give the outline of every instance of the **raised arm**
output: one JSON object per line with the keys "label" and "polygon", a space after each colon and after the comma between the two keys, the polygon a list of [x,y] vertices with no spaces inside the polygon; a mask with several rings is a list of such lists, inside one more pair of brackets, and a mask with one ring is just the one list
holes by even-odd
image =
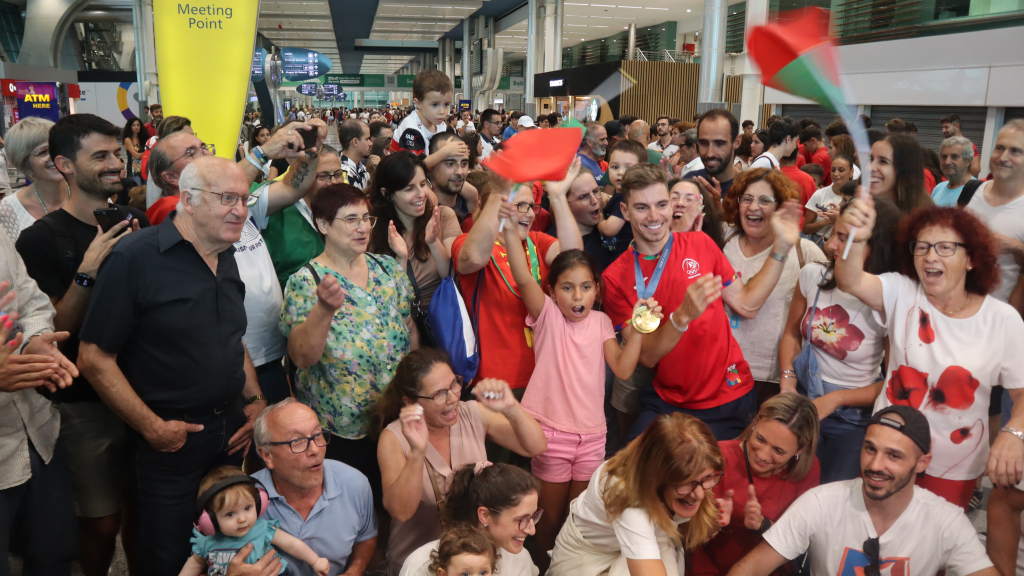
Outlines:
{"label": "raised arm", "polygon": [[[639,361],[643,342],[646,335],[636,330],[630,324],[623,327],[621,332],[625,345],[620,347],[615,338],[604,341],[604,352],[606,361],[614,374],[620,379],[625,380],[631,377]],[[662,307],[652,297],[646,300],[638,301],[634,307],[634,311],[642,305],[647,306],[655,317],[663,319]]]}
{"label": "raised arm", "polygon": [[[722,291],[722,297],[726,304],[738,314],[746,319],[753,319],[773,291],[785,266],[785,262],[781,262],[773,258],[768,258],[759,271],[745,284],[735,281]],[[799,221],[801,214],[801,208],[797,202],[787,201],[770,217],[775,236],[771,252],[785,255],[789,254],[790,250],[799,240]]]}
{"label": "raised arm", "polygon": [[806,310],[806,300],[798,285],[792,299],[788,317],[783,331],[779,349],[780,389],[784,393],[797,391],[797,378],[793,373],[782,373],[794,369],[794,361],[801,351],[802,345],[802,323]]}
{"label": "raised arm", "polygon": [[[302,136],[299,130],[311,129],[300,123],[294,123],[278,131],[264,144],[259,147],[269,159],[290,158],[296,158],[305,157],[305,151],[302,150],[303,142]],[[262,172],[262,166],[257,158],[254,150],[250,149],[249,154],[241,159],[237,164],[245,173],[248,179],[250,186]]]}
{"label": "raised arm", "polygon": [[[507,225],[503,232],[509,265],[520,294],[530,316],[534,320],[540,316],[545,304],[545,295],[543,290],[531,274],[525,251],[519,237],[518,226]],[[501,208],[507,210],[508,206],[506,202]]]}
{"label": "raised arm", "polygon": [[859,198],[855,199],[845,212],[842,218],[850,226],[856,228],[856,235],[848,256],[845,260],[840,253],[836,255],[835,276],[839,289],[854,296],[876,311],[884,311],[883,293],[881,280],[876,276],[864,271],[863,265],[865,257],[864,251],[875,222],[875,213],[873,200],[869,197],[866,201]]}
{"label": "raised arm", "polygon": [[466,275],[479,271],[486,266],[489,261],[494,243],[498,236],[499,219],[498,214],[502,204],[507,202],[510,191],[510,186],[503,186],[501,190],[497,190],[489,195],[486,203],[474,217],[473,225],[468,234],[457,260],[456,269],[459,274]]}
{"label": "raised arm", "polygon": [[335,313],[345,302],[346,293],[333,275],[326,275],[316,290],[317,302],[310,311],[306,319],[292,328],[287,340],[287,346],[288,354],[298,368],[307,368],[318,362],[322,356],[325,348],[331,323]]}
{"label": "raised arm", "polygon": [[550,203],[550,208],[555,221],[558,240],[548,251],[545,258],[549,265],[560,252],[572,249],[583,250],[583,241],[579,228],[568,204],[567,193],[580,171],[581,162],[578,156],[571,165],[565,177],[560,182],[547,182],[548,195]]}
{"label": "raised arm", "polygon": [[473,391],[478,403],[480,414],[486,430],[487,437],[498,444],[525,457],[532,457],[543,453],[547,448],[547,442],[542,429],[533,417],[526,413],[513,395],[508,383],[500,380],[487,378],[481,381],[475,386]]}
{"label": "raised arm", "polygon": [[658,329],[647,335],[643,340],[639,363],[652,368],[676,346],[688,327],[689,323],[699,317],[711,303],[721,297],[722,292],[721,283],[721,277],[708,274],[698,279],[689,286],[683,301],[678,308],[668,316],[667,322],[662,322]]}
{"label": "raised arm", "polygon": [[412,518],[418,508],[423,492],[423,474],[428,431],[425,422],[422,418],[422,409],[416,404],[404,406],[399,415],[402,428],[402,433],[410,445],[410,453],[405,455],[395,434],[388,430],[382,432],[379,439],[377,453],[378,462],[381,469],[384,507],[396,521],[404,522]]}
{"label": "raised arm", "polygon": [[[302,151],[288,172],[286,177],[279,181],[272,181],[268,184],[267,193],[269,194],[267,210],[267,215],[275,213],[297,202],[307,194],[316,178],[320,153],[311,158]],[[322,149],[323,142],[327,134],[327,125],[319,119],[307,120],[308,129],[318,129],[317,151]],[[272,152],[279,156],[270,156],[271,152],[267,152],[269,158],[274,159],[287,152],[291,152],[286,148],[282,149],[272,148]],[[243,158],[243,161],[255,170],[251,164]]]}
{"label": "raised arm", "polygon": [[436,166],[450,156],[469,156],[469,148],[461,138],[452,138],[443,146],[433,153],[424,157],[424,163],[429,170]]}

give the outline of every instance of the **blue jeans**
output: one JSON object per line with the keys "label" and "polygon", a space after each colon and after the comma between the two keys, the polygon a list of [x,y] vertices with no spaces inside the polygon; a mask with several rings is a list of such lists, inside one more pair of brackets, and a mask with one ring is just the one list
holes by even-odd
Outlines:
{"label": "blue jeans", "polygon": [[821,421],[817,456],[819,460],[821,471],[821,484],[858,478],[860,472],[860,455],[867,427],[858,426],[838,417],[833,414]]}
{"label": "blue jeans", "polygon": [[138,541],[139,573],[145,576],[176,576],[191,554],[190,540],[193,523],[197,520],[196,505],[201,480],[212,469],[223,465],[241,466],[244,454],[240,449],[231,455],[227,454],[228,440],[246,421],[245,415],[239,402],[219,414],[210,413],[200,417],[180,417],[161,416],[169,420],[185,420],[205,426],[202,431],[188,434],[185,444],[175,452],[157,452],[139,433],[133,433],[134,442],[132,472],[137,489],[139,525]]}
{"label": "blue jeans", "polygon": [[641,410],[629,434],[628,440],[631,441],[640,435],[658,415],[680,412],[691,415],[705,422],[718,441],[733,439],[739,436],[757,413],[756,392],[753,388],[742,397],[717,407],[701,410],[695,410],[679,408],[666,402],[658,395],[653,386],[649,386],[640,392]]}
{"label": "blue jeans", "polygon": [[7,555],[12,539],[23,545],[14,547],[24,558],[23,573],[27,575],[70,575],[72,561],[78,556],[79,535],[72,494],[71,478],[66,453],[62,442],[58,440],[51,461],[45,464],[29,439],[31,478],[22,484],[0,491],[0,541],[4,551],[0,561],[0,576],[10,576],[11,572]]}

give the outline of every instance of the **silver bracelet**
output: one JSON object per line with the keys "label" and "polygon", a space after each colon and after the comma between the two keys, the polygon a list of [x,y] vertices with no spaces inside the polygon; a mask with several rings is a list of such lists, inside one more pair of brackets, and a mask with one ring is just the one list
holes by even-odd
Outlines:
{"label": "silver bracelet", "polygon": [[1000,432],[1005,432],[1009,433],[1024,442],[1024,432],[1010,427],[1004,427],[1000,429]]}
{"label": "silver bracelet", "polygon": [[785,262],[788,256],[788,253],[782,253],[771,251],[770,257],[780,262]]}
{"label": "silver bracelet", "polygon": [[669,317],[670,322],[673,327],[680,333],[685,333],[688,328],[688,324],[681,328],[677,325],[674,319],[674,312],[672,312]]}

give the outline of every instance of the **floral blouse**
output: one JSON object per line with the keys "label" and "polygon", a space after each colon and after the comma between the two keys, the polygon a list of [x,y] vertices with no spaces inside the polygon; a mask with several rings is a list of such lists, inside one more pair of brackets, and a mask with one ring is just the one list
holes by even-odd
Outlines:
{"label": "floral blouse", "polygon": [[[394,258],[378,255],[373,258],[365,256],[369,271],[366,291],[341,275],[315,261],[310,263],[321,279],[332,273],[346,292],[346,303],[335,312],[321,360],[309,368],[297,370],[296,399],[308,405],[318,414],[322,427],[345,439],[358,439],[366,436],[369,413],[384,387],[390,382],[400,361],[410,350],[411,340],[405,321],[410,315],[414,296],[410,280]],[[290,277],[286,286],[280,324],[281,331],[287,337],[295,326],[305,321],[316,302],[317,283],[308,269],[303,267]]]}

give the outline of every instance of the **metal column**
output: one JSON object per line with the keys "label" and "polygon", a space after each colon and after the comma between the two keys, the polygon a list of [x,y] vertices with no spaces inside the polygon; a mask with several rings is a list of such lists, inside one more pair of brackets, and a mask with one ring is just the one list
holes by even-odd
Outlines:
{"label": "metal column", "polygon": [[536,109],[534,99],[534,76],[536,72],[535,68],[537,27],[537,0],[528,0],[527,54],[526,59],[524,105],[526,113],[532,117],[536,115]]}
{"label": "metal column", "polygon": [[563,57],[562,50],[564,19],[564,0],[557,0],[557,7],[555,25],[555,38],[554,47],[555,57],[553,70],[561,70]]}
{"label": "metal column", "polygon": [[153,20],[153,7],[152,0],[134,0],[132,5],[135,41],[139,107],[140,115],[143,107],[159,101],[158,88],[158,77],[155,56],[155,40]]}
{"label": "metal column", "polygon": [[463,99],[469,99],[472,103],[472,87],[471,64],[471,27],[473,24],[473,17],[468,17],[463,20],[463,45],[461,53],[462,59]]}
{"label": "metal column", "polygon": [[627,52],[627,60],[636,60],[636,27],[635,23],[631,23],[628,29]]}
{"label": "metal column", "polygon": [[727,0],[705,0],[704,29],[702,40],[702,46],[698,100],[698,113],[702,113],[708,109],[716,107],[723,107],[722,102],[723,93],[722,89],[725,49],[727,15],[728,9]]}

